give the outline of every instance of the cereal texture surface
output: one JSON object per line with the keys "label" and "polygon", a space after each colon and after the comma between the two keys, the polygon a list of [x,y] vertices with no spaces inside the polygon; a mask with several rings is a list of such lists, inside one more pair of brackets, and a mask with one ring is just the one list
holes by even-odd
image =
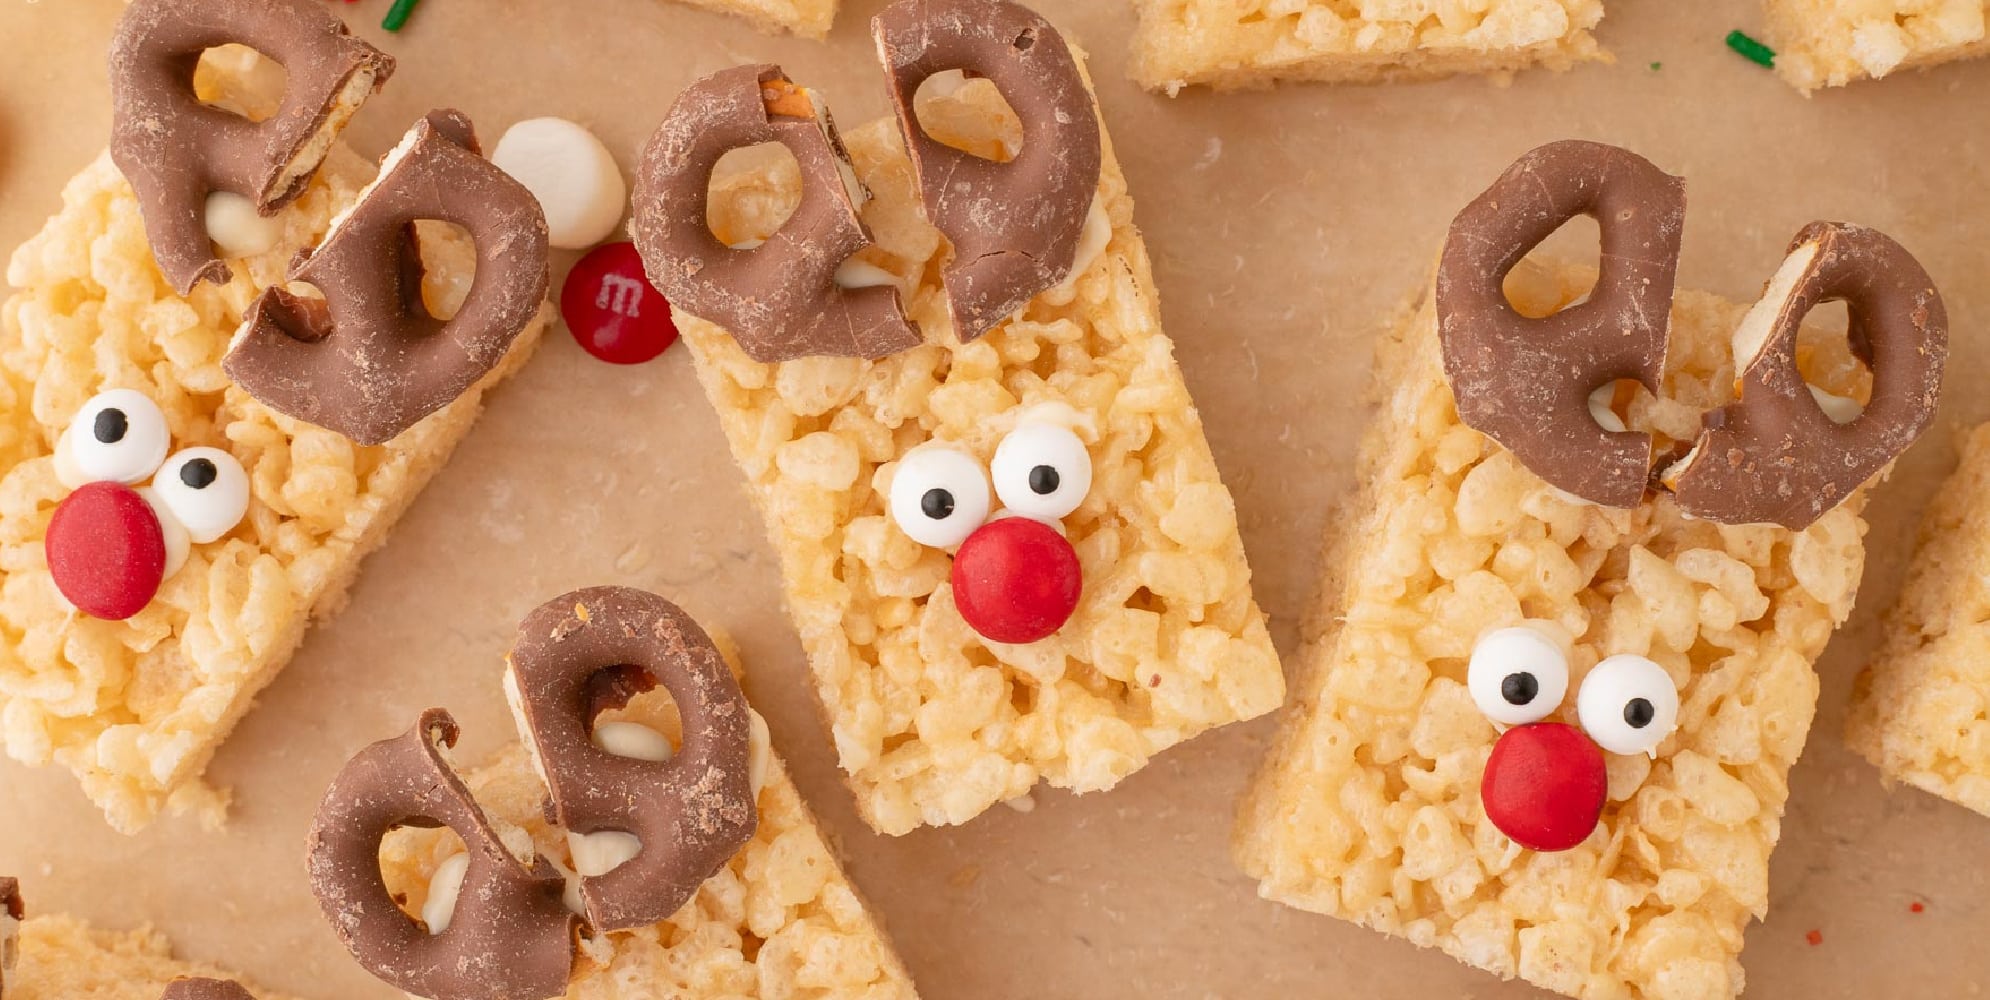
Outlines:
{"label": "cereal texture surface", "polygon": [[[765,726],[755,719],[752,761],[760,823],[753,839],[669,921],[585,943],[566,996],[570,1000],[644,1000],[660,996],[691,1000],[912,1000],[917,992],[886,936],[865,907],[766,738]],[[542,854],[570,867],[566,836],[547,825],[542,808],[547,793],[524,745],[514,744],[485,766],[463,775],[468,786],[510,842],[522,831]],[[382,863],[389,890],[407,894],[409,912],[419,913],[436,866],[462,849],[459,839],[434,831],[404,829],[389,836],[382,849]],[[666,697],[648,694],[614,717],[652,726],[681,747],[681,727]]]}
{"label": "cereal texture surface", "polygon": [[[1619,512],[1569,501],[1459,419],[1439,361],[1434,312],[1427,295],[1388,337],[1377,372],[1381,411],[1363,444],[1358,498],[1329,545],[1326,596],[1303,653],[1294,701],[1238,819],[1236,857],[1267,897],[1437,947],[1467,964],[1583,999],[1705,1000],[1739,993],[1744,927],[1768,907],[1768,857],[1778,838],[1790,770],[1806,741],[1819,686],[1811,664],[1851,609],[1864,558],[1858,498],[1798,534],[1773,526],[1723,526],[1684,519],[1668,499]],[[1551,719],[1575,724],[1574,695],[1583,675],[1607,654],[1639,653],[1661,664],[1681,690],[1679,726],[1654,757],[1608,755],[1609,795],[1599,827],[1576,850],[1549,854],[1518,848],[1486,819],[1478,784],[1496,734],[1465,688],[1467,657],[1483,631],[1532,619],[1572,637],[1570,695]],[[1629,423],[1676,442],[1696,434],[1701,410],[1730,398],[1734,375],[1728,340],[1745,307],[1702,294],[1680,292],[1672,315],[1672,354],[1661,401],[1644,394],[1628,408]],[[1590,275],[1524,266],[1508,284],[1522,313],[1544,316],[1586,292]],[[1839,392],[1864,393],[1841,336],[1811,342],[1804,365],[1812,381]]]}
{"label": "cereal texture surface", "polygon": [[787,32],[806,38],[821,39],[826,36],[836,13],[838,0],[678,0],[696,7],[741,17],[765,32]]}
{"label": "cereal texture surface", "polygon": [[1959,468],[1945,484],[1922,522],[1918,547],[1899,602],[1888,619],[1886,642],[1860,679],[1848,725],[1849,745],[1879,766],[1888,778],[1920,788],[1990,816],[1990,424],[1969,434]]}
{"label": "cereal texture surface", "polygon": [[[363,555],[376,546],[474,420],[484,390],[524,363],[545,324],[543,313],[496,371],[457,401],[385,446],[361,448],[340,435],[272,413],[227,381],[220,362],[243,315],[261,289],[280,280],[293,252],[313,244],[373,175],[371,167],[341,145],[302,198],[282,212],[283,236],[269,252],[237,263],[227,286],[202,285],[184,299],[171,291],[153,263],[133,193],[105,153],[68,184],[60,212],[10,258],[6,279],[21,290],[0,307],[0,531],[0,730],[9,756],[29,764],[58,763],[73,770],[114,827],[129,832],[144,826],[169,805],[219,818],[224,800],[197,780],[218,744],[291,655],[310,621],[336,611]],[[100,621],[73,612],[52,583],[42,544],[51,513],[68,492],[56,478],[51,450],[72,416],[92,395],[107,388],[134,388],[154,400],[166,414],[175,449],[204,444],[228,450],[250,475],[252,500],[243,523],[217,541],[199,545],[146,609],[126,621]],[[463,300],[475,261],[470,246],[442,231],[424,233],[428,301],[445,315]]]}
{"label": "cereal texture surface", "polygon": [[[1234,511],[1159,319],[1146,251],[1135,228],[1125,182],[1108,146],[1098,203],[1110,224],[1109,241],[1074,280],[1038,296],[1022,313],[965,346],[954,341],[938,279],[945,240],[923,220],[910,167],[892,123],[879,121],[846,137],[858,173],[874,196],[862,213],[878,242],[861,257],[892,275],[927,343],[882,361],[816,358],[771,365],[752,362],[723,329],[680,313],[679,325],[782,561],[786,594],[840,758],[867,822],[886,834],[967,821],[996,803],[1024,795],[1040,780],[1082,792],[1108,789],[1162,751],[1207,729],[1270,712],[1282,698],[1282,674],[1252,588]],[[1083,504],[1060,523],[1083,564],[1083,598],[1058,634],[1027,646],[987,643],[964,623],[952,600],[947,552],[912,542],[887,516],[885,498],[899,458],[924,441],[950,442],[985,463],[1022,412],[1035,406],[1063,413],[1089,450],[1094,482]],[[790,160],[721,179],[712,215],[716,233],[729,243],[771,232],[795,197],[798,175]],[[932,127],[993,150],[1009,140],[987,87],[968,87],[930,107]]]}
{"label": "cereal texture surface", "polygon": [[[211,965],[176,960],[164,935],[146,928],[123,933],[99,930],[63,914],[25,919],[20,929],[18,964],[6,981],[8,1000],[155,1000],[174,979],[191,976],[230,979],[232,974]],[[260,1000],[287,1000],[283,996],[250,987]]]}
{"label": "cereal texture surface", "polygon": [[1193,84],[1227,90],[1268,86],[1277,81],[1370,82],[1426,78],[1465,73],[1505,74],[1535,66],[1564,71],[1577,63],[1608,58],[1591,34],[1605,13],[1600,0],[1133,0],[1139,19],[1133,47],[1133,77],[1144,87],[1172,95]]}
{"label": "cereal texture surface", "polygon": [[1806,92],[1869,78],[1880,78],[1900,69],[1937,64],[1990,52],[1990,34],[1986,33],[1990,4],[1980,0],[1765,0],[1768,40],[1777,53],[1776,70],[1786,81]]}

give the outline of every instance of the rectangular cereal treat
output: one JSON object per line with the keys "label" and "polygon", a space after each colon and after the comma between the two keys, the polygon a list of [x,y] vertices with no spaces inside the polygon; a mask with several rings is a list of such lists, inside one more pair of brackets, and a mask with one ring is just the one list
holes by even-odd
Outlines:
{"label": "rectangular cereal treat", "polygon": [[[1707,1000],[1739,993],[1744,927],[1768,907],[1767,873],[1794,765],[1813,718],[1819,683],[1811,665],[1852,605],[1864,558],[1858,495],[1798,534],[1776,526],[1727,526],[1684,518],[1668,496],[1626,511],[1585,504],[1553,489],[1460,419],[1442,367],[1432,298],[1427,291],[1385,340],[1376,372],[1382,410],[1363,442],[1357,500],[1329,545],[1325,597],[1272,752],[1241,807],[1234,851],[1265,897],[1436,947],[1465,963],[1580,998]],[[1520,848],[1488,822],[1478,787],[1496,733],[1465,687],[1467,659],[1482,632],[1526,619],[1549,620],[1576,638],[1570,665],[1578,675],[1606,654],[1644,654],[1681,678],[1679,724],[1654,757],[1607,755],[1609,793],[1600,828],[1575,850],[1549,854]],[[1663,402],[1644,395],[1628,409],[1628,424],[1674,442],[1692,439],[1705,409],[1731,400],[1735,376],[1729,341],[1746,307],[1704,294],[1681,291],[1674,304]],[[1522,265],[1508,284],[1519,311],[1544,316],[1585,296],[1594,272]],[[1813,384],[1856,396],[1858,372],[1841,335],[1806,342],[1805,372]],[[1573,721],[1577,675],[1557,717]]]}
{"label": "rectangular cereal treat", "polygon": [[1990,4],[1982,0],[1764,0],[1767,39],[1776,52],[1775,69],[1786,81],[1805,92],[1888,75],[1896,70],[1944,63],[1990,52]]}
{"label": "rectangular cereal treat", "polygon": [[1889,619],[1886,642],[1859,679],[1848,724],[1849,745],[1879,766],[1885,775],[1990,816],[1990,424],[1969,434],[1959,467],[1939,493],[1921,525],[1918,548],[1897,606]]}
{"label": "rectangular cereal treat", "polygon": [[[878,243],[860,256],[894,280],[927,343],[880,361],[818,357],[773,364],[754,363],[724,329],[679,312],[678,323],[780,557],[789,608],[811,662],[821,706],[864,819],[882,833],[967,821],[996,803],[1024,796],[1039,780],[1082,792],[1109,789],[1159,752],[1208,729],[1270,712],[1283,698],[1282,672],[1256,602],[1232,504],[1158,317],[1149,263],[1123,177],[1106,139],[1093,243],[1102,246],[1067,283],[1038,295],[1023,311],[967,345],[955,342],[939,278],[944,239],[922,216],[914,175],[893,121],[887,119],[845,136],[856,171],[873,195],[862,216]],[[1094,475],[1088,500],[1061,523],[1083,567],[1083,600],[1059,633],[1026,646],[985,643],[963,620],[953,604],[947,553],[918,545],[888,522],[884,490],[893,463],[927,439],[947,439],[986,463],[997,441],[1029,407],[1063,407],[1087,436]],[[788,160],[763,162],[715,180],[714,229],[728,244],[770,234],[796,199],[800,174]],[[1020,142],[1020,128],[991,84],[980,79],[923,105],[929,129],[989,152]]]}
{"label": "rectangular cereal treat", "polygon": [[[200,977],[231,981],[232,974],[212,966],[175,959],[165,936],[151,929],[116,932],[99,930],[66,915],[31,916],[20,924],[16,966],[5,975],[5,996],[11,1000],[158,1000],[168,985],[181,977]],[[285,1000],[284,996],[249,987],[258,1000]]]}
{"label": "rectangular cereal treat", "polygon": [[1190,85],[1208,85],[1220,90],[1266,87],[1277,81],[1372,83],[1475,73],[1501,75],[1536,66],[1562,71],[1582,62],[1609,58],[1590,34],[1604,16],[1603,0],[1501,0],[1359,3],[1348,0],[1132,0],[1139,16],[1133,43],[1133,78],[1144,87],[1173,96]]}
{"label": "rectangular cereal treat", "polygon": [[826,36],[836,13],[838,0],[678,0],[696,7],[741,17],[754,25],[757,29],[768,32],[786,32],[807,38],[820,40]]}
{"label": "rectangular cereal treat", "polygon": [[[660,996],[689,1000],[810,997],[816,1000],[917,1000],[914,986],[882,928],[869,913],[769,742],[765,724],[755,713],[752,726],[751,777],[760,819],[752,840],[666,923],[598,936],[583,943],[566,996],[575,1000],[644,1000]],[[540,853],[571,868],[566,835],[548,824],[543,806],[548,794],[523,744],[512,745],[487,764],[463,775],[466,785],[497,827],[526,830]],[[404,828],[389,835],[380,852],[388,890],[406,896],[408,912],[420,913],[437,866],[462,849],[460,839],[444,831]],[[666,694],[642,695],[613,717],[646,725],[681,746],[681,726]],[[713,633],[736,672],[738,661],[724,637]]]}
{"label": "rectangular cereal treat", "polygon": [[[238,263],[228,285],[203,284],[185,298],[172,292],[155,265],[132,190],[105,153],[66,185],[61,211],[11,257],[6,280],[21,290],[0,307],[0,519],[0,728],[8,755],[28,764],[58,763],[73,770],[116,829],[136,832],[168,805],[219,818],[224,800],[197,780],[216,748],[297,647],[308,624],[337,610],[363,556],[377,546],[474,421],[484,391],[522,364],[535,346],[550,308],[525,332],[496,371],[453,403],[386,445],[362,448],[341,435],[273,413],[228,382],[220,363],[245,311],[262,289],[281,280],[292,255],[322,238],[333,216],[352,204],[375,170],[350,150],[337,146],[305,194],[281,214],[283,234],[270,251]],[[42,545],[52,509],[69,492],[57,479],[51,450],[71,418],[91,395],[110,387],[137,389],[162,406],[177,448],[208,444],[230,451],[250,476],[252,502],[243,523],[216,542],[194,545],[185,566],[165,581],[149,606],[127,621],[97,620],[73,611],[53,584]],[[425,295],[438,314],[449,315],[468,290],[475,251],[447,230],[424,229]]]}

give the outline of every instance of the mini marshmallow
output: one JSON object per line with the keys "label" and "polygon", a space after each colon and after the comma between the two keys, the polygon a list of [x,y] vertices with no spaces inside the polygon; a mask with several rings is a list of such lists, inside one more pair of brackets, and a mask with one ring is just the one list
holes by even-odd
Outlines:
{"label": "mini marshmallow", "polygon": [[573,122],[551,116],[518,122],[505,132],[491,154],[491,162],[529,189],[545,212],[552,247],[578,250],[605,240],[621,221],[627,202],[627,186],[610,152],[590,131]]}
{"label": "mini marshmallow", "polygon": [[207,200],[204,213],[206,230],[219,255],[228,259],[244,258],[264,254],[277,245],[283,234],[283,222],[279,217],[261,215],[251,199],[229,192],[214,192]]}
{"label": "mini marshmallow", "polygon": [[641,839],[633,833],[609,830],[588,834],[567,833],[567,838],[575,872],[584,878],[604,875],[639,855],[642,848]]}

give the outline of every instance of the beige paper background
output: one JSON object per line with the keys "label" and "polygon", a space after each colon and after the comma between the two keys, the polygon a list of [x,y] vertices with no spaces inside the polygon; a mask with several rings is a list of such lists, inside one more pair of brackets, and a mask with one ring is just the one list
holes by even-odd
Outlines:
{"label": "beige paper background", "polygon": [[[1481,81],[1159,99],[1124,78],[1130,12],[1120,0],[1039,0],[1039,6],[1093,51],[1103,110],[1132,184],[1178,354],[1239,507],[1262,601],[1288,654],[1312,597],[1319,535],[1347,486],[1376,323],[1420,282],[1451,214],[1524,148],[1571,134],[1625,143],[1691,182],[1682,285],[1747,297],[1772,270],[1789,235],[1816,216],[1852,219],[1890,230],[1920,255],[1947,293],[1956,343],[1941,423],[1872,504],[1871,559],[1860,609],[1823,660],[1824,697],[1772,867],[1772,916],[1750,930],[1746,960],[1752,997],[1966,997],[1990,989],[1990,821],[1916,792],[1887,793],[1839,738],[1851,676],[1875,643],[1923,503],[1951,460],[1954,430],[1990,416],[1983,324],[1990,315],[1990,62],[1937,69],[1806,100],[1721,46],[1730,27],[1760,28],[1755,0],[1614,0],[1601,34],[1619,62],[1494,86]],[[1110,795],[1039,793],[1033,814],[997,809],[967,827],[879,839],[857,821],[810,701],[801,652],[779,606],[776,564],[681,348],[633,370],[597,364],[557,330],[364,572],[346,611],[318,631],[217,758],[209,777],[237,795],[231,828],[213,835],[180,818],[128,839],[105,827],[66,773],[0,763],[0,871],[20,873],[36,910],[69,910],[111,928],[153,922],[188,954],[233,965],[274,988],[327,1000],[391,995],[352,964],[321,921],[303,882],[301,843],[320,790],[356,747],[404,729],[424,706],[447,705],[465,724],[469,759],[513,737],[496,682],[513,623],[533,605],[570,587],[613,581],[659,589],[738,637],[750,666],[749,694],[929,998],[1518,998],[1538,995],[1356,927],[1260,901],[1227,858],[1230,809],[1268,738],[1268,721],[1228,728],[1174,750]],[[397,38],[374,29],[386,0],[338,8],[401,60],[399,73],[350,134],[361,151],[382,153],[421,110],[447,104],[469,111],[489,141],[517,118],[556,113],[589,124],[628,166],[674,95],[692,79],[736,62],[773,60],[830,95],[846,128],[886,111],[865,22],[884,0],[850,0],[828,45],[757,35],[737,22],[656,0],[428,0]],[[103,58],[116,0],[0,1],[0,245],[11,249],[56,208],[61,184],[105,143],[109,113]]]}

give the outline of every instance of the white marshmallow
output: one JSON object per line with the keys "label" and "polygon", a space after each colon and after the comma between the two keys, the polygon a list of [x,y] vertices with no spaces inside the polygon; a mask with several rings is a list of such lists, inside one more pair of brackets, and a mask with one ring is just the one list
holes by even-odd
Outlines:
{"label": "white marshmallow", "polygon": [[591,734],[591,742],[600,750],[619,757],[659,762],[668,760],[674,754],[669,740],[653,728],[636,723],[624,722],[606,722],[595,725]]}
{"label": "white marshmallow", "polygon": [[635,834],[610,830],[585,835],[568,832],[567,836],[575,872],[584,878],[604,875],[639,855],[642,847],[641,840]]}
{"label": "white marshmallow", "polygon": [[546,117],[518,122],[506,131],[491,154],[491,162],[525,186],[539,201],[545,214],[552,246],[569,249],[587,248],[606,239],[620,222],[627,204],[627,186],[609,150],[586,128],[565,119]]}
{"label": "white marshmallow", "polygon": [[469,864],[469,856],[467,852],[453,855],[439,864],[430,881],[428,895],[420,914],[431,936],[444,933],[452,921]]}
{"label": "white marshmallow", "polygon": [[259,255],[267,252],[277,245],[283,234],[283,223],[280,217],[260,215],[252,199],[228,192],[215,192],[208,197],[205,206],[205,224],[208,235],[222,258],[237,259]]}

